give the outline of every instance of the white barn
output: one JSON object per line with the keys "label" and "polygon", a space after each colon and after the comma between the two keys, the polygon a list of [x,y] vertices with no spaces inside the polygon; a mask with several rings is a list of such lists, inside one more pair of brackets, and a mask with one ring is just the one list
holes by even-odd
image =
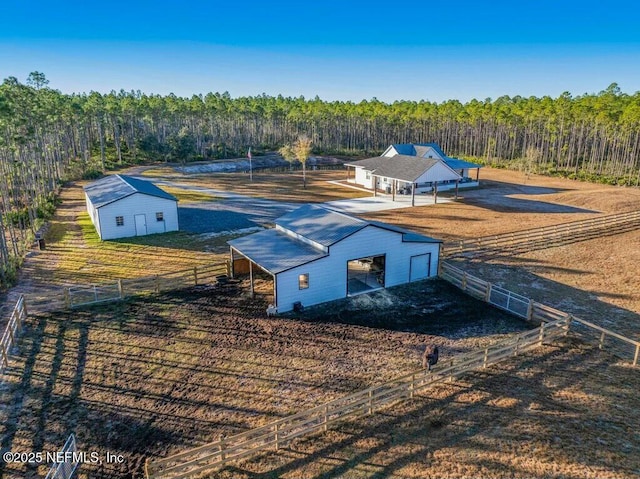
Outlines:
{"label": "white barn", "polygon": [[138,236],[179,230],[178,222],[177,198],[167,193],[150,182],[123,175],[111,175],[84,186],[87,210],[100,238],[104,240]]}
{"label": "white barn", "polygon": [[230,241],[232,269],[234,275],[244,272],[253,273],[254,265],[271,275],[274,283],[274,304],[280,313],[292,310],[296,302],[308,306],[362,293],[432,277],[437,275],[441,241],[380,222],[368,221],[316,205],[305,205],[275,220],[276,227]]}

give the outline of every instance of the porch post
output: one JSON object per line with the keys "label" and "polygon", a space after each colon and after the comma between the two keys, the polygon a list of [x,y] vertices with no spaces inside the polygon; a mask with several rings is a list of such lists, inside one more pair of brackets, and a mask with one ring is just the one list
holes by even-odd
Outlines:
{"label": "porch post", "polygon": [[395,197],[396,189],[397,180],[394,179],[392,185],[392,201],[395,201]]}
{"label": "porch post", "polygon": [[235,261],[234,251],[233,247],[230,246],[230,264],[231,264],[229,277],[234,279]]}
{"label": "porch post", "polygon": [[412,207],[415,206],[415,197],[416,183],[412,183]]}
{"label": "porch post", "polygon": [[457,201],[458,197],[458,192],[459,184],[459,180],[456,180],[455,189],[455,198]]}
{"label": "porch post", "polygon": [[372,174],[373,192],[373,196],[376,197],[377,195],[377,183],[376,176]]}
{"label": "porch post", "polygon": [[437,184],[438,184],[436,180],[434,183],[434,204],[437,204],[437,197],[438,191]]}
{"label": "porch post", "polygon": [[479,180],[479,174],[480,168],[477,168],[476,181],[477,183]]}
{"label": "porch post", "polygon": [[253,268],[253,262],[250,260],[249,259],[250,265],[250,272],[250,294],[251,298],[254,298],[254,287]]}

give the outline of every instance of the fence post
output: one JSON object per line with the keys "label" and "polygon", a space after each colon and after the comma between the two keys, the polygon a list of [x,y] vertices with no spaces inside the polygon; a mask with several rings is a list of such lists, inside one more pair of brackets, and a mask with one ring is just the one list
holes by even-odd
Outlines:
{"label": "fence post", "polygon": [[410,393],[409,397],[412,398],[414,397],[415,383],[415,374],[412,374],[410,388]]}
{"label": "fence post", "polygon": [[26,319],[28,314],[26,302],[26,298],[22,295],[20,297],[22,300],[21,306],[22,314],[23,314],[25,319]]}
{"label": "fence post", "polygon": [[483,364],[483,368],[487,368],[488,364],[488,348],[485,348],[484,355]]}
{"label": "fence post", "polygon": [[2,343],[2,357],[4,365],[4,367],[8,367],[9,364],[8,359],[8,353],[6,349],[6,347],[4,343]]}
{"label": "fence post", "polygon": [[530,299],[527,307],[527,321],[531,322],[532,320],[533,322],[533,305],[534,301]]}
{"label": "fence post", "polygon": [[123,294],[123,288],[122,279],[118,279],[117,286],[118,284],[118,288],[119,298],[122,299],[124,295]]}
{"label": "fence post", "polygon": [[606,333],[602,332],[600,337],[599,346],[598,346],[600,350],[603,350],[603,347],[605,339],[605,334]]}
{"label": "fence post", "polygon": [[542,322],[540,327],[539,342],[539,346],[542,346],[543,344],[545,329],[545,324],[546,323]]}
{"label": "fence post", "polygon": [[193,270],[194,280],[194,285],[198,286],[198,279],[197,266],[194,266]]}
{"label": "fence post", "polygon": [[485,300],[485,302],[490,303],[492,288],[492,283],[488,283]]}
{"label": "fence post", "polygon": [[569,314],[567,318],[567,322],[566,324],[564,336],[567,336],[569,333],[571,324],[573,320],[573,316]]}
{"label": "fence post", "polygon": [[373,412],[373,402],[372,398],[373,394],[371,389],[370,388],[368,395],[369,398],[368,403],[368,413],[370,416]]}
{"label": "fence post", "polygon": [[521,339],[520,336],[517,336],[516,340],[516,344],[514,350],[514,356],[517,356],[519,351],[519,344]]}
{"label": "fence post", "polygon": [[326,432],[328,428],[328,406],[325,405],[324,410],[324,425],[323,430]]}
{"label": "fence post", "polygon": [[279,432],[278,434],[279,428],[279,424],[276,423],[274,426],[275,447],[275,450],[278,451],[279,449]]}
{"label": "fence post", "polygon": [[220,451],[220,460],[223,465],[226,459],[224,451],[225,447],[224,439],[224,435],[221,434],[219,439],[220,443],[219,447]]}

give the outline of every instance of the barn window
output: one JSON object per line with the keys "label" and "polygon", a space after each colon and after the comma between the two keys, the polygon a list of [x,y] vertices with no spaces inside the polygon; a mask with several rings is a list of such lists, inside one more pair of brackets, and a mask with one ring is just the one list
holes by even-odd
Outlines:
{"label": "barn window", "polygon": [[116,225],[119,226],[123,226],[124,224],[124,217],[122,216],[116,216]]}
{"label": "barn window", "polygon": [[304,274],[300,274],[299,277],[299,288],[300,290],[309,288],[309,275],[310,274],[306,273]]}
{"label": "barn window", "polygon": [[165,221],[164,220],[163,212],[156,212],[156,220],[159,222]]}
{"label": "barn window", "polygon": [[365,176],[367,180],[370,180],[371,178],[371,172],[367,171],[366,170]]}

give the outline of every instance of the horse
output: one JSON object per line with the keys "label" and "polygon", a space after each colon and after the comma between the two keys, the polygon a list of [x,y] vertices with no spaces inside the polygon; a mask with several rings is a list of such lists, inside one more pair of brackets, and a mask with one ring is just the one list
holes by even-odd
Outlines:
{"label": "horse", "polygon": [[432,366],[438,363],[438,356],[439,354],[438,347],[434,345],[427,345],[423,354],[422,359],[422,363],[423,367],[430,371]]}

